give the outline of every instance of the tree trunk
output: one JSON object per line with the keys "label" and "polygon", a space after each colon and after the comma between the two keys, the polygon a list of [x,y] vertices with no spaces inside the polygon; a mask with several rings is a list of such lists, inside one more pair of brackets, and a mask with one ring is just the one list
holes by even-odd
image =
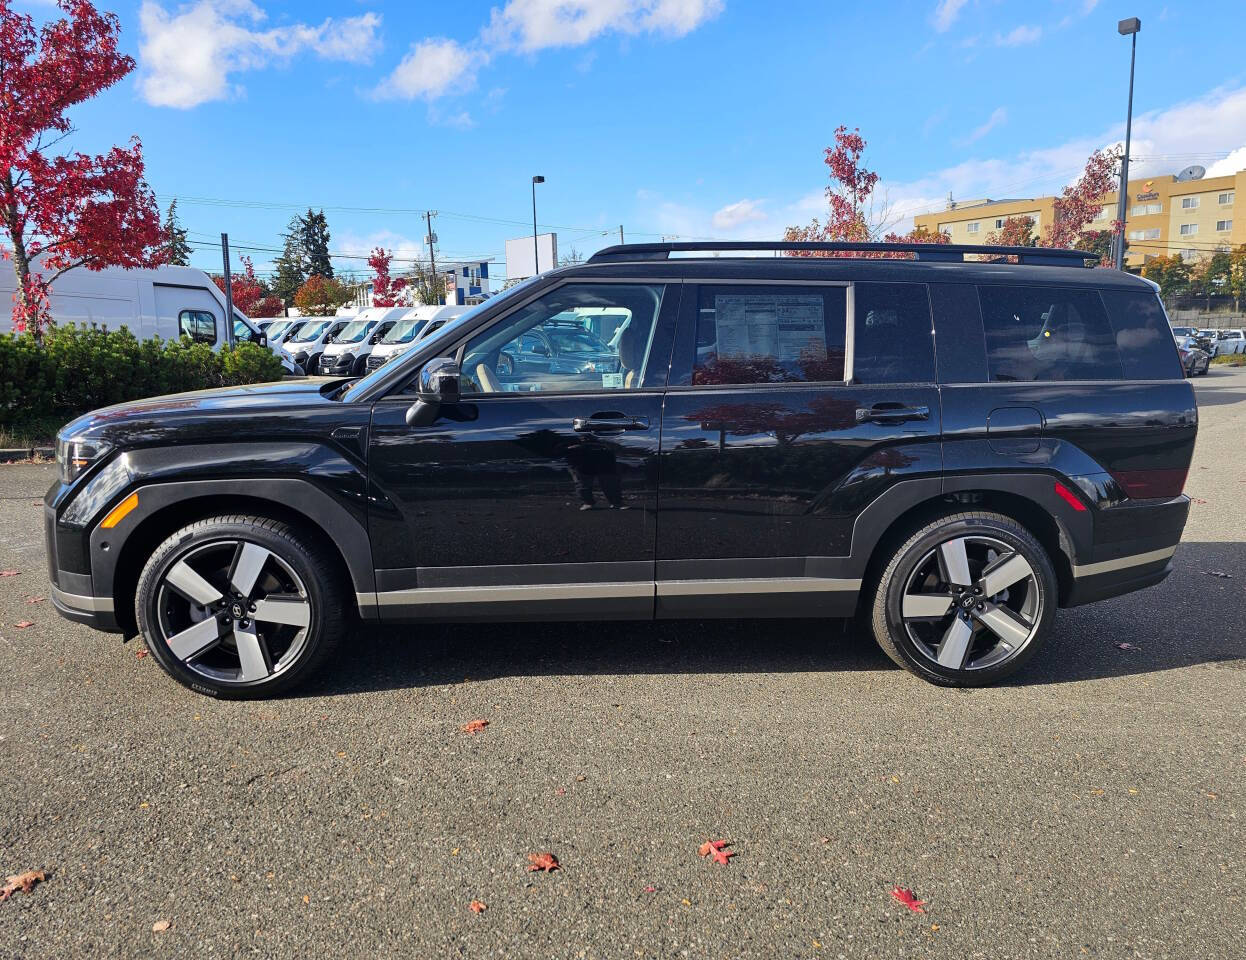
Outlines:
{"label": "tree trunk", "polygon": [[[0,216],[7,230],[12,248],[11,253],[16,281],[16,306],[25,308],[26,304],[26,286],[30,273],[30,265],[21,225],[18,220],[16,211],[13,205],[15,190],[12,171],[7,170],[4,178],[5,195],[9,202],[0,211]],[[41,340],[41,332],[36,322],[33,332],[37,342]]]}

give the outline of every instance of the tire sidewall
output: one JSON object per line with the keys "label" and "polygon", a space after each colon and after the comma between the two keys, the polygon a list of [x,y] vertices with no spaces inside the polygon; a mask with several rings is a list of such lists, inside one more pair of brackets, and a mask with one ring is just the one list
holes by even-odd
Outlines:
{"label": "tire sidewall", "polygon": [[[306,548],[291,537],[286,529],[280,534],[265,526],[243,520],[218,520],[198,523],[177,532],[157,548],[142,571],[135,594],[136,620],[149,652],[172,677],[196,692],[223,699],[246,699],[266,696],[297,683],[303,674],[319,660],[318,653],[327,631],[325,587],[310,561]],[[260,681],[237,685],[216,682],[190,669],[173,655],[159,633],[156,605],[159,585],[169,570],[188,553],[213,543],[239,539],[250,540],[270,550],[293,568],[305,585],[311,607],[309,626],[297,660],[277,674]]]}
{"label": "tire sidewall", "polygon": [[[975,519],[953,518],[942,524],[928,528],[904,544],[899,551],[900,559],[889,568],[889,576],[883,585],[886,625],[895,648],[911,671],[933,682],[944,685],[977,686],[989,684],[1018,670],[1039,648],[1049,631],[1057,603],[1057,588],[1054,571],[1046,552],[1028,532],[1018,526],[984,517]],[[1035,572],[1041,603],[1041,611],[1036,632],[1020,653],[996,666],[972,671],[951,670],[933,662],[917,650],[904,625],[900,611],[906,585],[917,564],[940,544],[950,539],[976,535],[998,539],[1022,554]]]}

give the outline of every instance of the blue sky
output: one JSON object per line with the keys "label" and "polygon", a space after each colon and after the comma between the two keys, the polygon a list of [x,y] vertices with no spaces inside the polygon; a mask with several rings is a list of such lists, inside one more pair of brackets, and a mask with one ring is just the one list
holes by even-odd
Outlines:
{"label": "blue sky", "polygon": [[[822,152],[838,123],[860,127],[895,220],[940,207],[949,190],[959,199],[1050,193],[1075,176],[1087,153],[1123,135],[1129,43],[1115,32],[1118,18],[1141,17],[1134,145],[1144,173],[1170,172],[1196,161],[1214,169],[1246,167],[1246,24],[1240,0],[1200,3],[963,0],[857,3],[808,0],[496,0],[492,3],[348,2],[101,0],[121,18],[124,47],[140,64],[134,76],[74,113],[76,149],[98,150],[136,133],[144,143],[149,181],[163,206],[175,195],[194,244],[228,231],[235,246],[274,247],[294,205],[326,207],[335,251],[363,255],[378,242],[413,257],[424,228],[415,210],[436,209],[440,258],[502,257],[505,239],[531,231],[530,176],[543,174],[537,208],[542,229],[557,228],[561,253],[573,246],[585,254],[616,239],[620,223],[628,239],[777,237],[785,224],[804,222],[824,209]],[[219,250],[200,245],[194,264],[219,267]],[[15,0],[39,18],[52,13],[46,3]],[[339,267],[365,269],[363,261],[343,257]],[[266,267],[272,254],[256,251],[256,267]]]}

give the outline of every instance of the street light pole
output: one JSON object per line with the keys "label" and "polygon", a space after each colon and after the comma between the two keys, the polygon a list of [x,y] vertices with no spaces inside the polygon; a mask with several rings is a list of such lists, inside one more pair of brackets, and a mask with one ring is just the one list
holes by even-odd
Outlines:
{"label": "street light pole", "polygon": [[533,217],[533,234],[534,256],[534,275],[539,273],[539,261],[537,237],[537,219],[535,193],[535,186],[539,183],[545,183],[545,177],[537,175],[532,177],[532,195]]}
{"label": "street light pole", "polygon": [[1125,247],[1125,226],[1127,217],[1128,189],[1128,173],[1131,137],[1133,90],[1134,86],[1134,71],[1136,55],[1136,37],[1141,28],[1140,19],[1135,17],[1118,21],[1118,33],[1123,36],[1127,35],[1131,36],[1131,57],[1125,147],[1121,162],[1120,183],[1118,195],[1118,219],[1120,227],[1116,238],[1114,264],[1117,270],[1123,270]]}

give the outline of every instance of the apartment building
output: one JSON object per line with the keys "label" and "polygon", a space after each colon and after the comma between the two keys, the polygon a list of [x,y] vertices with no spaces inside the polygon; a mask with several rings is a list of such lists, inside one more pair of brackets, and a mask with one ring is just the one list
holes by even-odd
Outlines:
{"label": "apartment building", "polygon": [[[1239,203],[1246,203],[1246,169],[1227,176],[1181,179],[1172,174],[1129,181],[1126,226],[1126,265],[1137,268],[1156,256],[1180,254],[1189,262],[1246,243],[1246,211],[1235,216]],[[1032,217],[1036,235],[1054,218],[1054,196],[1000,200],[986,199],[952,203],[944,210],[915,217],[914,226],[948,234],[953,243],[982,243],[1010,217]],[[1103,197],[1103,206],[1090,229],[1109,229],[1117,214],[1117,191],[1113,191]]]}

